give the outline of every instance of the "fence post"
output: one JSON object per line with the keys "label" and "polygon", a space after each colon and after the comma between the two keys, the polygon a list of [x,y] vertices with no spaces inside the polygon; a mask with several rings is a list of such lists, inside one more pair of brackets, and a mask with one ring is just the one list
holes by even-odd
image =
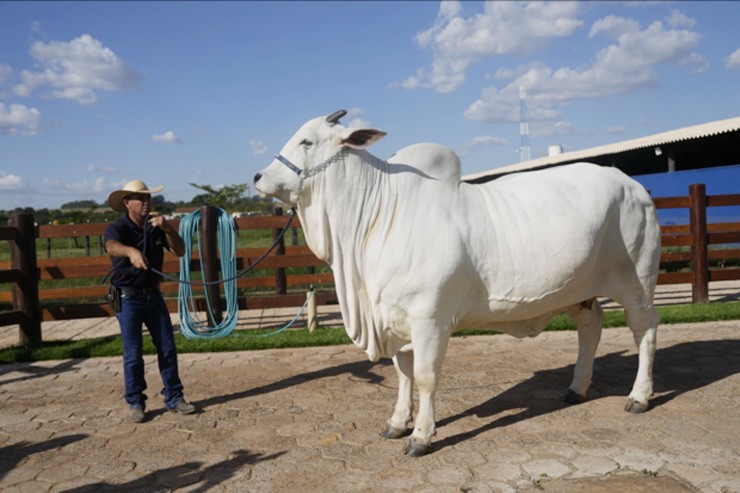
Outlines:
{"label": "fence post", "polygon": [[25,213],[11,215],[10,226],[17,229],[17,237],[11,244],[11,268],[20,270],[20,278],[13,286],[13,309],[22,312],[22,318],[20,323],[19,334],[20,343],[36,345],[41,343],[41,323],[38,281],[38,274],[36,252],[36,236],[33,214]]}
{"label": "fence post", "polygon": [[[201,207],[200,234],[201,244],[201,262],[203,270],[203,278],[205,282],[211,282],[218,281],[219,266],[218,259],[218,246],[217,242],[218,234],[218,220],[216,207],[207,205]],[[205,291],[211,310],[208,310],[208,319],[211,327],[215,327],[223,321],[220,287],[218,283],[205,285]],[[228,252],[222,252],[222,254],[228,254]]]}
{"label": "fence post", "polygon": [[689,186],[690,209],[690,227],[692,238],[691,254],[692,284],[692,303],[706,303],[708,300],[708,256],[706,206],[706,192],[704,184],[693,184]]}
{"label": "fence post", "polygon": [[89,257],[91,253],[91,249],[90,238],[89,236],[85,236],[84,244],[85,250],[85,254],[88,258]]}
{"label": "fence post", "polygon": [[[278,295],[283,295],[287,294],[287,282],[285,268],[275,268],[275,293]],[[281,237],[275,249],[275,255],[284,256],[285,254],[285,246],[284,237]],[[280,227],[273,230],[273,241],[277,240],[281,231]],[[283,208],[276,207],[273,213],[277,216],[283,216]]]}

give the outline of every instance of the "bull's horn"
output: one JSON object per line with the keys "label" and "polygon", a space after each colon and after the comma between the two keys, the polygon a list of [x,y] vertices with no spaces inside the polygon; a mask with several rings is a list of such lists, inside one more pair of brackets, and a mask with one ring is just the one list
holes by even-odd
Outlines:
{"label": "bull's horn", "polygon": [[347,110],[339,110],[326,117],[327,122],[334,124],[338,123],[340,118],[347,114]]}

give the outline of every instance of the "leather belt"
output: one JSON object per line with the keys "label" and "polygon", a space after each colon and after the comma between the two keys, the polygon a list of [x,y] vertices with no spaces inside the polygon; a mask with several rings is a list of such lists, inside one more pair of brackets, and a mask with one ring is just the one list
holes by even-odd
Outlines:
{"label": "leather belt", "polygon": [[120,289],[122,294],[128,296],[138,295],[151,294],[159,291],[159,285],[150,286],[141,288],[133,287],[121,287]]}

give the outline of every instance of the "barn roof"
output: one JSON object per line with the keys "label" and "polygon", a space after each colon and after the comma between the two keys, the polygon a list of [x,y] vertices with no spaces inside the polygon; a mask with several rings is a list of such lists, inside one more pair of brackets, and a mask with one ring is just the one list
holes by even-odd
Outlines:
{"label": "barn roof", "polygon": [[740,117],[711,122],[606,145],[539,158],[463,177],[463,180],[472,183],[482,183],[510,173],[552,167],[582,161],[620,168],[629,175],[651,174],[663,172],[740,164]]}

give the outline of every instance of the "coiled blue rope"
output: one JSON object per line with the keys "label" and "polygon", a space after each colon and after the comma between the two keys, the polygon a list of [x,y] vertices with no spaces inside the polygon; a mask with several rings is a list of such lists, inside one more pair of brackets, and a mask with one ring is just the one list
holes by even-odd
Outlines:
{"label": "coiled blue rope", "polygon": [[[201,249],[199,229],[201,211],[197,210],[184,216],[180,221],[179,233],[185,244],[185,251],[180,260],[180,270],[179,279],[175,279],[168,275],[155,270],[159,274],[179,281],[178,308],[181,332],[187,337],[193,339],[210,339],[224,337],[232,333],[238,320],[238,300],[236,282],[239,277],[251,270],[274,249],[290,225],[295,214],[293,214],[270,248],[245,270],[239,273],[236,272],[236,225],[232,217],[223,209],[217,208],[218,219],[217,230],[222,279],[218,281],[202,282],[193,282],[190,278],[190,261],[192,254],[193,235],[197,238],[199,256],[201,260]],[[226,314],[221,322],[214,327],[210,326],[207,319],[202,321],[195,310],[195,302],[192,291],[192,284],[204,286],[217,283],[223,284],[226,301]],[[311,289],[306,300],[294,318],[284,326],[270,333],[245,335],[256,337],[263,337],[275,335],[288,329],[300,318],[313,294]],[[205,290],[206,304],[211,319],[215,319],[207,290]],[[200,272],[204,271],[200,260]]]}
{"label": "coiled blue rope", "polygon": [[[192,251],[193,235],[197,238],[198,251],[200,260],[201,246],[199,228],[201,214],[199,209],[184,216],[180,221],[179,232],[185,243],[185,253],[180,259],[178,306],[181,332],[188,338],[207,339],[223,337],[231,333],[236,325],[238,318],[238,302],[236,280],[236,225],[232,217],[224,209],[217,208],[218,224],[217,222],[218,249],[220,253],[220,264],[223,280],[226,309],[222,321],[213,327],[208,324],[208,320],[201,320],[197,314],[190,279],[190,263]],[[211,319],[214,319],[212,304],[208,294],[208,290],[205,290],[206,305]],[[203,272],[201,259],[201,272]]]}

